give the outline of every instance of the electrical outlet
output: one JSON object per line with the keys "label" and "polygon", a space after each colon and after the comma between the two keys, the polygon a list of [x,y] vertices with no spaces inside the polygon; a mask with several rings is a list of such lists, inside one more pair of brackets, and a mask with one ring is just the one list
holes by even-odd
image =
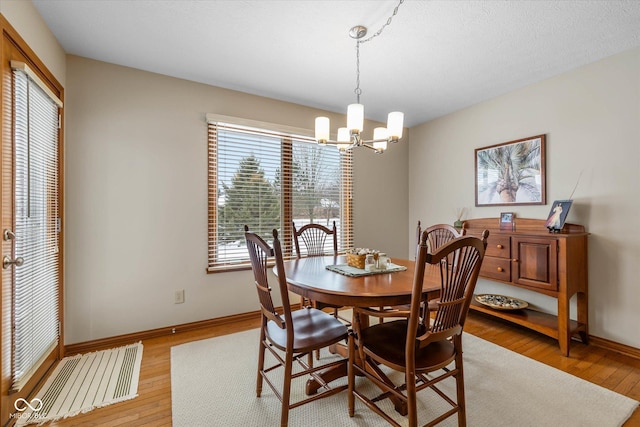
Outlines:
{"label": "electrical outlet", "polygon": [[185,291],[183,290],[176,290],[174,296],[174,303],[176,304],[180,304],[185,302]]}

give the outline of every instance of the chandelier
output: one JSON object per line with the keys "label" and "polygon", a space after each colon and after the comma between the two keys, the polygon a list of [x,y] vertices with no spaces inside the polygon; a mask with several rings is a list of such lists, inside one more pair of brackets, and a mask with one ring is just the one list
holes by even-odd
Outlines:
{"label": "chandelier", "polygon": [[356,103],[347,106],[347,126],[338,128],[336,140],[330,140],[330,121],[328,117],[316,117],[315,122],[315,139],[318,144],[328,144],[335,145],[342,152],[358,147],[366,147],[379,154],[386,150],[389,142],[396,143],[402,137],[404,116],[402,112],[392,112],[388,114],[387,127],[380,127],[374,128],[373,139],[369,140],[363,140],[362,135],[364,120],[364,105],[360,103],[360,96],[363,92],[360,88],[360,45],[380,35],[386,26],[390,24],[392,19],[397,13],[399,7],[405,0],[401,0],[387,21],[375,34],[367,39],[361,40],[367,35],[367,28],[361,25],[357,25],[350,29],[349,35],[356,40],[356,87],[354,91],[356,95]]}

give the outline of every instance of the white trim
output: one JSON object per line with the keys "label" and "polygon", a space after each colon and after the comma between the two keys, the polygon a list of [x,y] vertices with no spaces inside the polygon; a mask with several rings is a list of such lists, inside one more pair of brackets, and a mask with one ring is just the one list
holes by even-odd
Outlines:
{"label": "white trim", "polygon": [[40,78],[27,64],[20,61],[12,60],[10,63],[11,68],[15,70],[20,70],[24,72],[30,79],[36,83],[59,108],[63,108],[63,103]]}
{"label": "white trim", "polygon": [[248,119],[211,113],[206,113],[206,119],[207,123],[212,124],[223,123],[249,127],[260,129],[266,129],[272,131],[276,131],[287,134],[309,137],[313,138],[314,134],[313,130],[309,129],[293,127],[288,125],[276,124]]}

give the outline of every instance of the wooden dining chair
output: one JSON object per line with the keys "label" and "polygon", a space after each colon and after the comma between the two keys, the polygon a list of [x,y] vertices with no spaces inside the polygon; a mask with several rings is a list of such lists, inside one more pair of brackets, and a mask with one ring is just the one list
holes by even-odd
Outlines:
{"label": "wooden dining chair", "polygon": [[[280,426],[287,426],[288,422],[289,410],[321,398],[327,397],[346,389],[346,385],[332,388],[318,376],[317,372],[344,363],[344,358],[314,366],[312,352],[339,342],[347,338],[347,327],[330,314],[311,307],[304,307],[299,310],[291,311],[283,260],[282,250],[277,231],[273,229],[273,247],[255,233],[251,232],[245,224],[245,239],[250,258],[260,305],[261,319],[256,392],[257,397],[261,396],[263,381],[267,383],[281,402]],[[323,383],[323,390],[319,393],[295,402],[291,402],[291,384],[293,379],[309,375]],[[274,259],[278,273],[276,286],[272,288],[269,283],[269,263]],[[272,370],[283,368],[284,381],[279,391],[272,379]],[[274,365],[265,367],[265,353],[268,349],[276,361]],[[273,288],[281,298],[282,308],[275,308],[272,296]],[[294,361],[300,368],[294,371]]]}
{"label": "wooden dining chair", "polygon": [[[465,230],[463,229],[459,231],[453,226],[446,224],[436,224],[429,227],[424,230],[427,234],[428,251],[433,252],[446,243],[456,238],[464,236]],[[419,251],[421,235],[422,235],[421,221],[418,221],[416,229],[416,260]],[[423,309],[434,310],[438,301],[438,297],[435,297],[428,302]],[[388,311],[399,310],[403,310],[407,311],[409,307],[406,305],[387,308]],[[425,318],[427,312],[425,310]],[[380,322],[384,322],[383,318]]]}
{"label": "wooden dining chair", "polygon": [[[440,247],[454,239],[464,236],[466,231],[465,229],[459,230],[448,224],[435,224],[425,229],[427,235],[428,251],[432,253],[438,250]],[[438,298],[435,298],[428,301],[428,309],[432,311],[437,307]]]}
{"label": "wooden dining chair", "polygon": [[[309,256],[314,256],[337,255],[338,251],[336,222],[334,220],[331,229],[320,224],[307,224],[298,229],[296,227],[295,222],[292,222],[295,250],[298,258],[304,255]],[[328,236],[331,238],[332,247],[328,250],[326,245]],[[301,248],[301,241],[304,246]]]}
{"label": "wooden dining chair", "polygon": [[[307,224],[298,229],[293,221],[292,223],[295,250],[297,258],[304,256],[315,256],[338,255],[337,234],[336,222],[334,221],[331,229],[320,224]],[[302,305],[310,305],[321,310],[325,308],[332,309],[334,317],[341,319],[346,324],[350,327],[350,320],[339,317],[338,309],[342,307],[333,305],[321,303],[316,301],[303,299]],[[332,249],[328,250],[327,239],[331,237]]]}
{"label": "wooden dining chair", "polygon": [[[428,243],[430,251],[432,252],[436,250],[444,244],[455,238],[461,237],[465,235],[466,230],[464,229],[459,230],[448,224],[435,224],[425,229],[428,233]],[[418,247],[420,243],[420,239],[422,234],[421,221],[418,221],[416,229],[416,252],[415,256],[417,257]]]}
{"label": "wooden dining chair", "polygon": [[427,240],[430,252],[434,252],[443,245],[456,238],[462,237],[465,233],[464,229],[459,230],[448,224],[436,224],[424,229],[428,234]]}
{"label": "wooden dining chair", "polygon": [[[463,328],[484,255],[489,232],[485,229],[481,239],[474,237],[460,237],[449,242],[433,253],[428,252],[428,231],[422,233],[415,270],[410,310],[391,314],[404,319],[390,321],[365,328],[358,320],[359,316],[354,316],[354,332],[349,337],[348,382],[349,386],[348,405],[350,417],[355,416],[355,398],[393,425],[401,426],[376,403],[382,398],[391,396],[406,406],[409,427],[417,427],[417,393],[429,387],[451,405],[451,409],[438,416],[424,426],[432,426],[457,413],[459,426],[466,426],[463,366]],[[423,289],[424,274],[427,267],[438,269],[441,282],[441,295],[432,323],[422,317]],[[359,381],[372,381],[382,390],[382,394],[374,399],[358,391],[356,375],[364,376]],[[453,376],[456,384],[456,400],[446,395],[438,388],[439,382]],[[402,384],[394,384],[383,368],[403,372]],[[354,308],[355,313],[373,316],[380,314],[384,316],[389,313],[365,308]],[[359,358],[356,364],[356,350]]]}

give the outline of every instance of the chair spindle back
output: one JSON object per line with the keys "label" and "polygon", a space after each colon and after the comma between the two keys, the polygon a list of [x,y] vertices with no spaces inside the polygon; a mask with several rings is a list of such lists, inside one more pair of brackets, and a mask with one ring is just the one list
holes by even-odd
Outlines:
{"label": "chair spindle back", "polygon": [[[451,240],[442,246],[433,253],[429,253],[427,242],[429,232],[425,230],[422,235],[416,265],[417,274],[414,278],[414,284],[408,337],[415,337],[415,343],[421,348],[434,341],[440,340],[448,336],[459,335],[462,331],[485,252],[486,242],[489,233],[486,229],[482,235],[482,239],[471,237],[461,237]],[[412,318],[418,319],[422,292],[424,271],[417,271],[425,268],[426,264],[438,265],[441,281],[440,296],[435,314],[430,327],[423,331],[418,331],[418,321],[414,322]]]}
{"label": "chair spindle back", "polygon": [[329,255],[337,255],[337,230],[335,221],[333,221],[333,225],[331,229],[319,224],[306,224],[298,230],[293,222],[292,224],[296,254],[299,259],[302,255],[300,240],[304,244],[304,248],[307,256],[321,256],[328,255],[326,245],[326,238],[331,236],[332,240],[333,252]]}
{"label": "chair spindle back", "polygon": [[[245,238],[254,276],[257,293],[263,316],[263,321],[272,320],[282,329],[285,329],[287,321],[290,321],[290,310],[284,309],[284,318],[276,311],[271,293],[272,289],[269,285],[268,276],[268,261],[276,255],[275,251],[280,248],[280,243],[277,236],[277,231],[273,229],[274,239],[274,249],[266,241],[256,234],[249,231],[248,226],[245,225]],[[278,289],[281,295],[283,307],[289,307],[289,300],[285,282],[285,288],[283,293],[281,280],[280,279]]]}
{"label": "chair spindle back", "polygon": [[464,229],[459,231],[453,226],[446,224],[436,224],[424,229],[428,234],[427,239],[430,252],[433,253],[439,249],[443,245],[456,238],[462,237],[465,233]]}

